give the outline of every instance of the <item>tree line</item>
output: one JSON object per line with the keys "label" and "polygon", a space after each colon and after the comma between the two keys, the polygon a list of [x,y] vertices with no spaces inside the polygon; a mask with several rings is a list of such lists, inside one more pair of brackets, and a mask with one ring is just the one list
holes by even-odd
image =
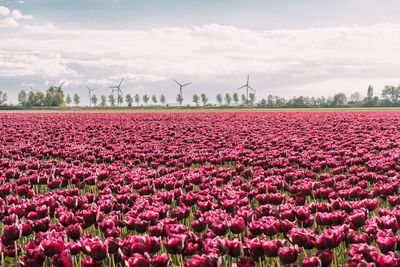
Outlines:
{"label": "tree line", "polygon": [[[392,107],[400,106],[400,86],[392,86],[388,85],[383,88],[381,98],[374,95],[374,89],[371,85],[366,89],[367,96],[363,97],[359,92],[355,92],[348,97],[343,93],[338,93],[333,96],[327,97],[310,97],[300,96],[287,99],[283,97],[269,95],[256,102],[256,95],[250,92],[248,100],[245,94],[241,94],[235,93],[217,94],[215,99],[218,106],[252,106],[270,108],[328,107]],[[20,106],[32,107],[39,106],[56,106],[60,107],[73,105],[78,106],[82,103],[79,94],[68,95],[64,96],[63,88],[53,86],[48,88],[45,92],[21,90],[18,95],[18,102]],[[130,107],[137,106],[158,106],[156,105],[168,106],[166,103],[167,99],[163,94],[159,96],[146,94],[142,95],[136,94],[135,95],[127,94],[125,96],[110,94],[109,96],[92,94],[89,100],[89,106],[98,106],[102,107],[111,106],[126,106]],[[195,106],[206,106],[213,105],[206,94],[193,94],[191,101]],[[8,99],[6,92],[0,91],[0,105],[5,105]],[[181,106],[184,100],[179,93],[176,98],[176,102]]]}

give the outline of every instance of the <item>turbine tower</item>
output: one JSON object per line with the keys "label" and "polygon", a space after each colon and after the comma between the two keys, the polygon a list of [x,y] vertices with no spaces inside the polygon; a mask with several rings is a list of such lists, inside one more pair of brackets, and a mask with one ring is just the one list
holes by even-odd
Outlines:
{"label": "turbine tower", "polygon": [[192,82],[184,84],[179,83],[177,80],[173,79],[179,86],[180,87],[179,92],[179,93],[182,98],[182,91],[183,87],[190,85]]}
{"label": "turbine tower", "polygon": [[89,102],[89,106],[91,106],[92,92],[96,90],[97,90],[97,88],[93,88],[93,89],[89,87],[86,85],[86,86],[88,90]]}
{"label": "turbine tower", "polygon": [[243,88],[246,88],[246,99],[247,103],[246,104],[250,103],[249,102],[249,89],[253,91],[254,93],[255,91],[249,84],[249,75],[248,73],[247,82],[247,83],[236,90],[239,90]]}
{"label": "turbine tower", "polygon": [[120,82],[118,86],[109,86],[111,87],[108,87],[112,89],[112,93],[114,96],[114,92],[117,92],[117,98],[118,104],[122,104],[119,101],[119,96],[122,95],[122,96],[124,95],[121,89],[121,86],[124,80],[124,78],[122,78],[122,80]]}

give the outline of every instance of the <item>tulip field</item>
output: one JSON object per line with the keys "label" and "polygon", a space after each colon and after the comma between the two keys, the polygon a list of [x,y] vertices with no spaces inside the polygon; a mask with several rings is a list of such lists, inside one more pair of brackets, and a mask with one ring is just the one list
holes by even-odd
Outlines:
{"label": "tulip field", "polygon": [[400,113],[390,112],[340,112],[336,113],[262,113],[90,114],[86,113],[74,114],[0,114],[0,200],[1,266],[145,266],[239,266],[376,266],[400,266]]}

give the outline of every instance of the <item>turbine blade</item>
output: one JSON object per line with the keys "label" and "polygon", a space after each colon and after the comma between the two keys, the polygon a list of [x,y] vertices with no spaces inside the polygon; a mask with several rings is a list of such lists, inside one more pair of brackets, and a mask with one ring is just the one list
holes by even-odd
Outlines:
{"label": "turbine blade", "polygon": [[124,80],[124,78],[122,78],[121,82],[119,84],[118,89],[120,87]]}
{"label": "turbine blade", "polygon": [[255,92],[255,91],[251,86],[247,86],[250,87],[248,88]]}
{"label": "turbine blade", "polygon": [[188,83],[181,86],[184,87],[191,84],[193,82]]}
{"label": "turbine blade", "polygon": [[173,79],[179,86],[182,86],[182,84],[180,84],[177,80]]}
{"label": "turbine blade", "polygon": [[63,81],[60,86],[57,87],[60,88],[64,85],[65,81]]}
{"label": "turbine blade", "polygon": [[238,90],[239,90],[246,87],[248,85],[243,85],[243,86],[237,89]]}

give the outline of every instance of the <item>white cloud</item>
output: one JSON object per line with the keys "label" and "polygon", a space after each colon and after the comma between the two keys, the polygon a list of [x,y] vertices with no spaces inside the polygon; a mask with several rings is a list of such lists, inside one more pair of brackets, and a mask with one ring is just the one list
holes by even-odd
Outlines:
{"label": "white cloud", "polygon": [[379,24],[367,26],[354,25],[330,28],[314,28],[295,30],[279,30],[261,31],[241,29],[235,27],[212,24],[195,27],[160,28],[138,31],[121,30],[115,31],[80,29],[71,30],[58,27],[51,24],[43,25],[19,23],[14,19],[25,17],[14,10],[8,22],[0,19],[2,41],[0,45],[0,77],[23,77],[27,75],[39,77],[44,80],[48,77],[63,78],[73,81],[69,85],[89,84],[103,86],[108,86],[123,77],[134,86],[152,83],[173,85],[169,79],[182,77],[186,80],[197,79],[202,86],[210,86],[209,77],[213,78],[218,87],[234,88],[248,72],[255,74],[252,79],[259,91],[264,92],[274,89],[277,95],[280,89],[291,88],[318,84],[324,81],[337,81],[339,86],[340,81],[355,79],[359,81],[398,77],[400,73],[400,54],[397,49],[400,45],[400,24]]}
{"label": "white cloud", "polygon": [[18,20],[19,19],[33,19],[33,16],[31,15],[24,15],[18,10],[13,10],[12,13],[12,17]]}
{"label": "white cloud", "polygon": [[3,16],[8,16],[10,14],[10,10],[6,7],[4,6],[0,6],[0,15]]}

